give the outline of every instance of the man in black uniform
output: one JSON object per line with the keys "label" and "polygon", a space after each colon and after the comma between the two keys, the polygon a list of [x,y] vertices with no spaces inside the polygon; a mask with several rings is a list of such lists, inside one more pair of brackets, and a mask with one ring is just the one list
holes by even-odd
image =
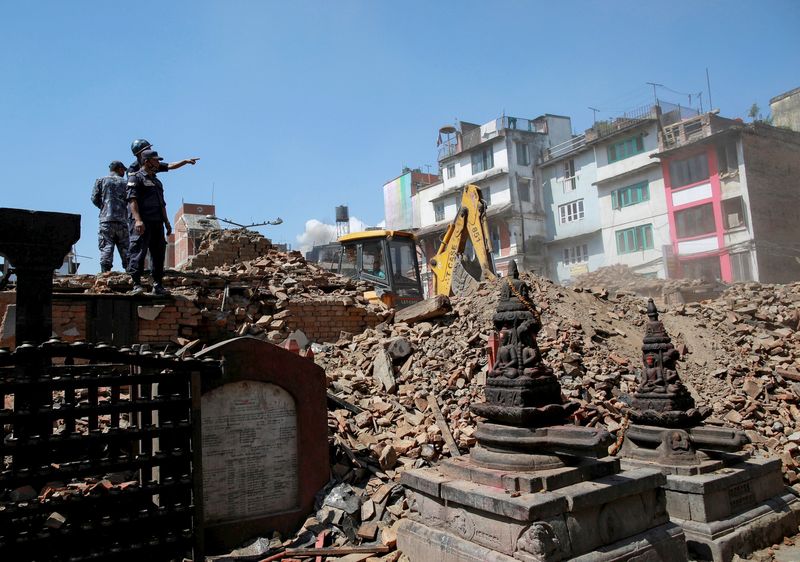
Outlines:
{"label": "man in black uniform", "polygon": [[[144,151],[153,147],[150,142],[144,139],[135,139],[131,145],[131,151],[137,159],[127,168],[127,173],[129,177],[140,170],[143,162],[141,157]],[[177,169],[187,164],[195,164],[200,158],[190,158],[176,162],[168,163],[160,162],[157,172],[165,172],[170,170]]]}
{"label": "man in black uniform", "polygon": [[141,277],[147,252],[150,251],[152,261],[153,293],[157,295],[165,295],[169,294],[162,284],[163,279],[166,242],[164,234],[166,229],[167,236],[173,232],[167,214],[164,197],[163,185],[156,175],[160,168],[162,159],[155,150],[146,150],[141,153],[142,169],[128,177],[126,198],[129,204],[131,214],[130,225],[130,245],[128,271],[133,281],[132,295],[144,293],[141,283]]}
{"label": "man in black uniform", "polygon": [[119,161],[113,161],[109,166],[110,174],[96,180],[94,186],[91,197],[92,203],[100,209],[99,243],[101,272],[108,272],[112,270],[114,249],[116,247],[120,255],[123,269],[127,269],[129,242],[128,207],[126,203],[126,182],[123,177],[125,173],[125,166]]}

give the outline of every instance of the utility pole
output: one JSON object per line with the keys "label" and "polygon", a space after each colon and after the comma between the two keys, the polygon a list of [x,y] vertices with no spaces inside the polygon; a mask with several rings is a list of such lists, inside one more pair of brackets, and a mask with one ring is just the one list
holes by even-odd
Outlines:
{"label": "utility pole", "polygon": [[713,110],[713,104],[711,94],[710,81],[708,67],[706,67],[707,88],[708,92],[709,102],[709,107],[710,111]]}
{"label": "utility pole", "polygon": [[663,87],[663,84],[656,83],[650,82],[646,82],[646,84],[652,85],[653,89],[653,90],[655,106],[659,105],[657,96],[656,87]]}
{"label": "utility pole", "polygon": [[600,110],[592,107],[588,107],[593,113],[593,125],[597,123],[596,116],[597,112],[601,111]]}

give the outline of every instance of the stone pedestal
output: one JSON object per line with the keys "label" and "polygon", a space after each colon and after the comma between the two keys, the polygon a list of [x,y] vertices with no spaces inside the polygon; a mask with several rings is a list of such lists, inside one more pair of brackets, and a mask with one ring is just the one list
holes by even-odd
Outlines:
{"label": "stone pedestal", "polygon": [[622,467],[626,470],[658,469],[667,477],[664,486],[667,508],[671,521],[684,529],[688,550],[699,559],[727,562],[736,554],[744,556],[754,551],[782,541],[783,537],[796,534],[800,523],[800,500],[783,485],[780,459],[750,458],[743,454],[728,454],[708,458],[694,465],[664,464],[633,459],[622,459]]}
{"label": "stone pedestal", "polygon": [[414,562],[432,561],[443,562],[483,561],[504,562],[553,562],[563,560],[598,561],[675,561],[688,559],[682,529],[669,521],[663,489],[666,478],[658,469],[640,469],[619,473],[619,460],[611,458],[578,460],[562,457],[563,467],[529,472],[516,472],[484,468],[463,457],[446,461],[436,468],[409,471],[402,475],[412,516],[401,523],[398,533],[398,547]]}

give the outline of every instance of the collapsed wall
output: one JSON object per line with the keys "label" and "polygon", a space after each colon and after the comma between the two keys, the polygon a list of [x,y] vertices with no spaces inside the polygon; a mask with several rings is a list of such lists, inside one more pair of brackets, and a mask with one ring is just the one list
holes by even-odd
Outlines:
{"label": "collapsed wall", "polygon": [[202,269],[210,270],[218,267],[251,261],[268,253],[272,248],[271,241],[259,233],[245,230],[211,230],[206,233],[201,241],[196,255],[192,256],[182,265],[180,269],[186,271]]}
{"label": "collapsed wall", "polygon": [[[129,276],[121,273],[59,277],[54,280],[53,329],[55,335],[69,342],[84,340],[125,345],[132,343],[147,343],[155,346],[182,345],[194,340],[209,344],[237,335],[251,335],[277,344],[299,329],[313,342],[335,342],[342,332],[359,333],[384,321],[390,313],[383,306],[367,303],[362,294],[370,287],[337,276],[307,261],[297,252],[279,252],[261,234],[236,231],[223,231],[204,241],[204,248],[190,269],[167,272],[163,283],[173,294],[167,298],[146,295],[133,297],[126,294],[132,287]],[[13,307],[15,292],[0,293],[0,346],[12,347],[16,344],[13,334]],[[243,257],[252,257],[245,261],[238,261]]]}

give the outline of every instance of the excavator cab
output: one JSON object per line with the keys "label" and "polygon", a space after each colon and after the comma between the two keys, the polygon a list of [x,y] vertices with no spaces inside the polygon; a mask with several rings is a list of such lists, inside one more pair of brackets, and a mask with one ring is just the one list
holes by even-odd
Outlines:
{"label": "excavator cab", "polygon": [[385,230],[375,230],[349,234],[341,237],[339,241],[342,246],[339,265],[339,275],[370,282],[376,289],[364,295],[371,300],[379,300],[391,308],[402,308],[423,300],[423,295],[414,234],[408,232]]}

